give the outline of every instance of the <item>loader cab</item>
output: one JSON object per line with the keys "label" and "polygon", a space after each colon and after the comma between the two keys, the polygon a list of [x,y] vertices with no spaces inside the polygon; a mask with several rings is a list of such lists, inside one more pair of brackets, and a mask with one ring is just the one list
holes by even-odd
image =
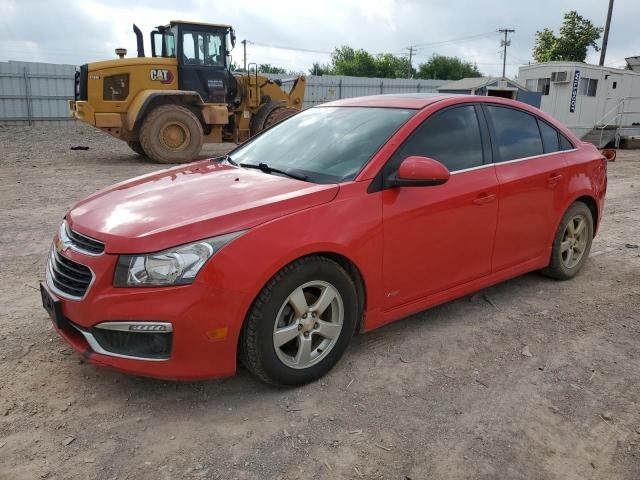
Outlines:
{"label": "loader cab", "polygon": [[176,57],[178,65],[179,89],[198,92],[205,103],[230,103],[235,96],[237,88],[237,81],[230,71],[230,52],[235,44],[235,35],[232,26],[181,22],[173,21],[167,26],[157,28],[151,35],[152,52],[153,56]]}

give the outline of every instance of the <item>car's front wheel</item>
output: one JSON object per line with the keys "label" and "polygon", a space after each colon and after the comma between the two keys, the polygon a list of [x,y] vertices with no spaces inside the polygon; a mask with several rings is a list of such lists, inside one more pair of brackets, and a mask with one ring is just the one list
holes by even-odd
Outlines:
{"label": "car's front wheel", "polygon": [[546,275],[559,280],[566,280],[572,278],[581,270],[589,255],[593,237],[594,228],[591,210],[583,202],[575,202],[566,212],[560,223],[553,242],[550,263],[542,272]]}
{"label": "car's front wheel", "polygon": [[286,385],[304,384],[322,376],[330,370],[343,354],[355,330],[359,313],[357,291],[353,280],[341,265],[326,257],[312,256],[297,260],[280,270],[261,291],[254,303],[243,328],[241,343],[241,353],[243,362],[250,371],[268,383]]}

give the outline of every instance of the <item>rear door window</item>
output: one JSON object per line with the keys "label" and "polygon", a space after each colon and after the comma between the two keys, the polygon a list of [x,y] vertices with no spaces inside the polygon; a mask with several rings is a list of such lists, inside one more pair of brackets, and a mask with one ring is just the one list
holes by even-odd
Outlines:
{"label": "rear door window", "polygon": [[488,113],[489,120],[493,127],[493,139],[498,151],[498,157],[495,161],[502,162],[530,157],[540,155],[544,152],[543,145],[535,116],[513,108],[494,106],[488,106],[486,109]]}
{"label": "rear door window", "polygon": [[432,158],[442,163],[452,172],[476,167],[483,164],[483,153],[480,129],[475,107],[471,105],[450,108],[435,114],[417,127],[411,135],[396,152],[393,158],[400,162],[408,156],[422,156]]}

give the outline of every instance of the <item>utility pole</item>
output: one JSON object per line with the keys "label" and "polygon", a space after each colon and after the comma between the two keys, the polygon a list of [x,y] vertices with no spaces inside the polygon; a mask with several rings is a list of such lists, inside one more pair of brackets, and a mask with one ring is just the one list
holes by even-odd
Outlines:
{"label": "utility pole", "polygon": [[516,31],[513,29],[503,28],[505,29],[499,29],[498,32],[503,33],[504,33],[504,39],[501,43],[501,46],[504,47],[503,58],[503,65],[502,78],[506,77],[506,66],[507,48],[511,43],[509,39],[508,41],[508,35],[509,33],[513,33]]}
{"label": "utility pole", "polygon": [[247,70],[247,54],[246,47],[247,41],[246,39],[241,42],[243,44],[243,48],[244,66],[244,71],[246,74]]}
{"label": "utility pole", "polygon": [[604,66],[605,59],[608,42],[608,38],[609,34],[613,8],[614,0],[609,0],[609,3],[607,16],[603,39],[599,64],[600,66]]}
{"label": "utility pole", "polygon": [[408,48],[409,52],[409,64],[408,69],[407,78],[410,79],[412,75],[412,59],[414,51],[415,50],[413,46],[409,46]]}

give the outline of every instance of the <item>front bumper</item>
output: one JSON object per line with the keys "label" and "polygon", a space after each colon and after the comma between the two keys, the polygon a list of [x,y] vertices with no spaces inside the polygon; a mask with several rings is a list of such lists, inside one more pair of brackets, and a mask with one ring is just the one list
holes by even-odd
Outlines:
{"label": "front bumper", "polygon": [[[72,348],[83,355],[90,363],[137,375],[176,380],[191,380],[229,376],[235,374],[237,341],[249,300],[245,294],[196,281],[192,285],[150,288],[114,288],[112,282],[117,256],[106,254],[98,256],[90,256],[68,249],[59,253],[90,268],[96,277],[82,300],[73,300],[56,293],[47,284],[47,291],[59,304],[63,317],[69,322],[53,325],[57,332]],[[86,334],[103,322],[137,322],[150,325],[160,322],[172,326],[170,355],[160,360],[151,358],[142,359],[106,352],[96,346]]]}

